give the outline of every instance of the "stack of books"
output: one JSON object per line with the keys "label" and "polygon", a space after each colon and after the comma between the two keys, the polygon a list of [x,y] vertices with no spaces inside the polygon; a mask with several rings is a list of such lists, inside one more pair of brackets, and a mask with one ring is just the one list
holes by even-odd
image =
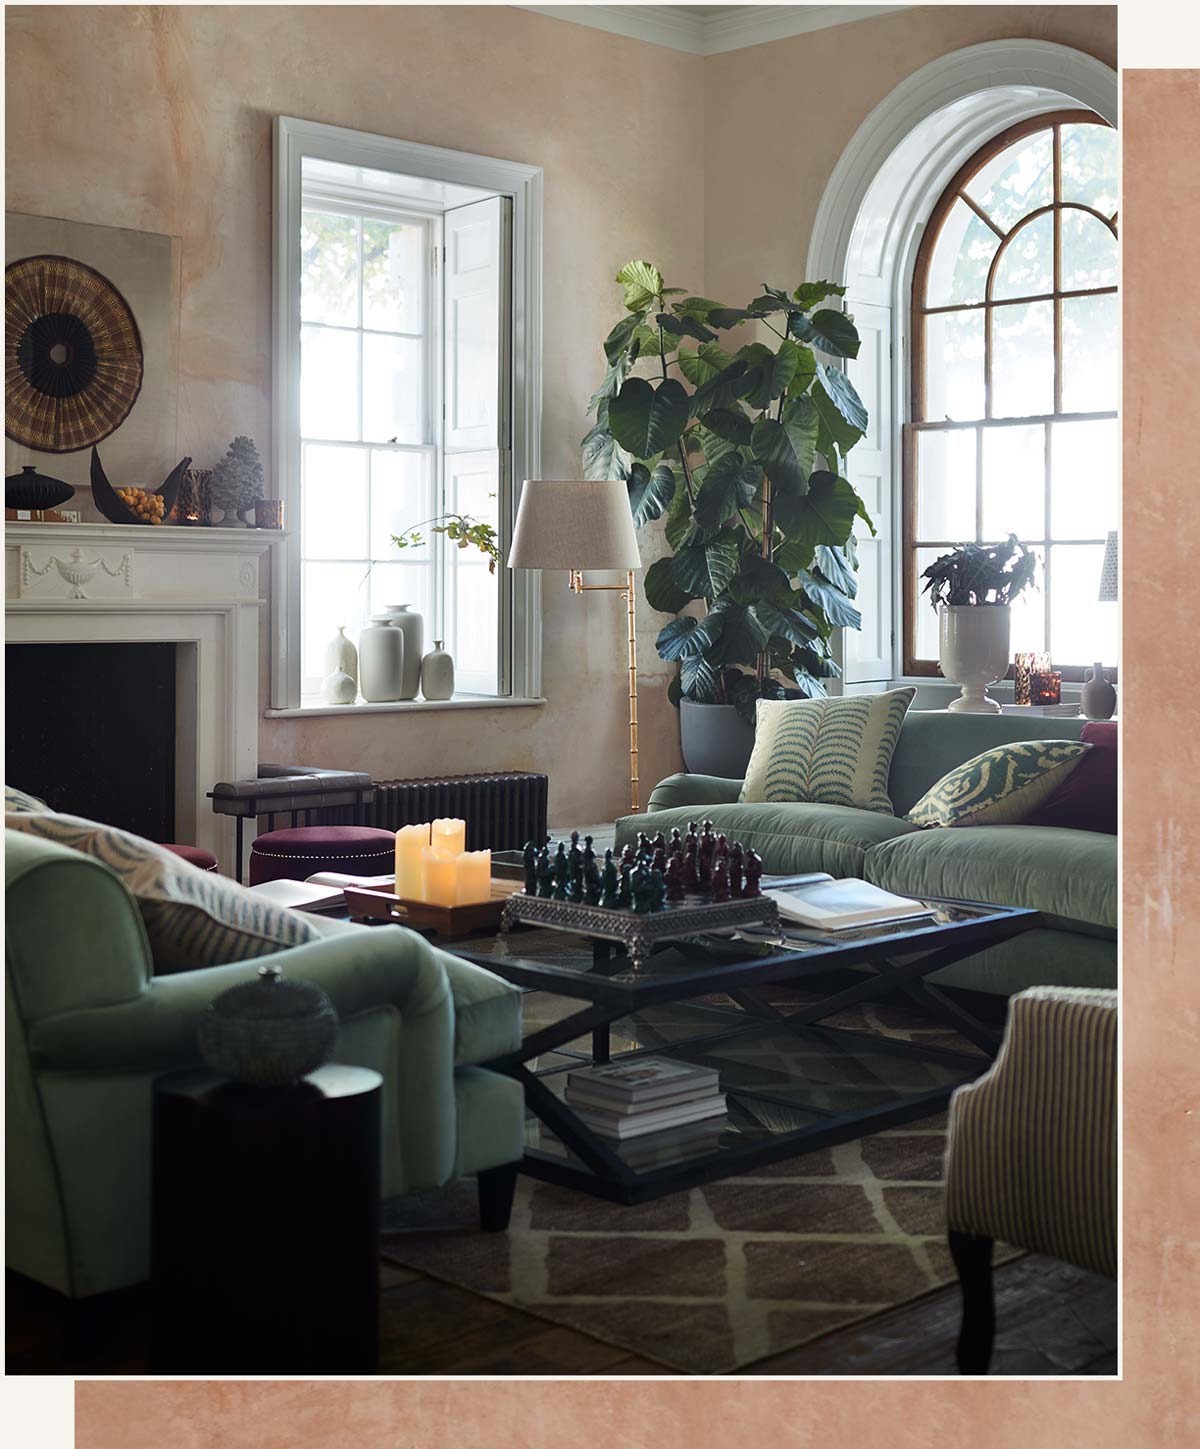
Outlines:
{"label": "stack of books", "polygon": [[705,1121],[725,1114],[726,1104],[720,1089],[717,1070],[665,1059],[654,1059],[589,1066],[568,1073],[565,1097],[578,1116],[599,1135],[621,1141]]}

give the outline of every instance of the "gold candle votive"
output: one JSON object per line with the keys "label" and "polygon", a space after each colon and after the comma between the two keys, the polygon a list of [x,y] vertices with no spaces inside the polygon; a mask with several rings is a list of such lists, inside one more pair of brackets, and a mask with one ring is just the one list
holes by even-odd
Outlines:
{"label": "gold candle votive", "polygon": [[1039,671],[1032,674],[1030,687],[1031,697],[1030,702],[1035,705],[1058,705],[1061,701],[1061,673],[1053,671]]}
{"label": "gold candle votive", "polygon": [[283,501],[279,499],[256,499],[254,505],[256,527],[260,529],[283,530]]}
{"label": "gold candle votive", "polygon": [[1034,673],[1047,673],[1050,669],[1050,655],[1042,652],[1021,652],[1014,655],[1014,703],[1018,705],[1028,705],[1032,703],[1031,683]]}

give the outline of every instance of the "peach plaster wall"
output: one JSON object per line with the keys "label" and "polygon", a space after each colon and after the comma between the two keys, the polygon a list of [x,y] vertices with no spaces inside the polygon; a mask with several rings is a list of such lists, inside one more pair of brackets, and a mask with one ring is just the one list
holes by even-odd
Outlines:
{"label": "peach plaster wall", "polygon": [[[620,310],[612,273],[630,256],[649,256],[678,284],[738,302],[763,280],[799,281],[820,192],[846,142],[876,103],[907,74],[949,50],[1000,36],[1031,35],[1077,46],[1115,63],[1115,11],[1107,7],[925,7],[705,60],[507,7],[44,7],[7,10],[8,209],[173,234],[182,240],[179,449],[211,462],[237,431],[253,434],[266,456],[270,441],[271,119],[277,112],[542,165],[545,169],[545,372],[543,473],[574,476],[586,399],[599,377],[599,342]],[[627,800],[622,613],[612,594],[572,599],[552,574],[545,590],[544,708],[261,722],[262,758],[369,770],[380,777],[487,768],[540,768],[552,777],[551,812],[555,821],[611,819]],[[664,697],[668,674],[652,648],[661,618],[639,601],[643,798],[656,780],[680,766],[677,716]],[[642,535],[647,565],[663,547],[654,532]],[[262,690],[265,705],[268,633],[264,616]]]}

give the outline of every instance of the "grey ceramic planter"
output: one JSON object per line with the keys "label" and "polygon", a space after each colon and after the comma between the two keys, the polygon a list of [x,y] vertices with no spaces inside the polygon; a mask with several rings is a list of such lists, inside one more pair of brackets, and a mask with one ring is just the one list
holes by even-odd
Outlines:
{"label": "grey ceramic planter", "polygon": [[754,728],[740,717],[733,706],[700,703],[684,698],[680,702],[682,756],[689,772],[731,779],[744,779],[754,742]]}

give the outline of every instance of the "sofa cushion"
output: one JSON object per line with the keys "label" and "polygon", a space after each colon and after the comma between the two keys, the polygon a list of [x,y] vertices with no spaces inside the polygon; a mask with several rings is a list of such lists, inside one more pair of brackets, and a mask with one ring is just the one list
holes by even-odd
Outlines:
{"label": "sofa cushion", "polygon": [[[889,815],[842,806],[806,803],[746,803],[704,806],[655,811],[651,825],[668,835],[673,827],[685,833],[690,820],[711,819],[715,830],[759,852],[767,874],[786,875],[823,870],[836,877],[861,876],[866,852],[878,843],[917,833],[915,826]],[[645,815],[625,817],[617,823],[617,847],[634,841],[637,832],[648,828]]]}
{"label": "sofa cushion", "polygon": [[998,746],[963,762],[944,775],[909,811],[906,818],[919,826],[950,827],[1013,824],[1023,821],[1051,796],[1085,757],[1091,746],[1068,740],[1029,740]]}
{"label": "sofa cushion", "polygon": [[795,701],[757,701],[755,741],[740,799],[744,802],[818,803],[893,814],[887,787],[890,766],[904,717],[916,690],[905,688],[879,694]]}
{"label": "sofa cushion", "polygon": [[1047,924],[1068,930],[1115,930],[1117,922],[1117,839],[1110,835],[1066,829],[1017,825],[1000,825],[915,832],[877,845],[866,855],[865,878],[886,889],[919,897],[939,897],[1039,909],[1047,918]]}
{"label": "sofa cushion", "polygon": [[1116,834],[1118,830],[1118,744],[1116,721],[1089,721],[1082,729],[1081,741],[1093,747],[1060,787],[1023,823],[1041,826],[1054,826]]}
{"label": "sofa cushion", "polygon": [[78,817],[60,814],[11,812],[5,814],[6,827],[58,843],[98,859],[116,875],[135,900],[144,922],[156,974],[222,965],[255,958],[318,939],[305,914],[276,906],[224,877],[199,869],[160,846],[130,833]]}
{"label": "sofa cushion", "polygon": [[448,977],[454,1004],[455,1024],[455,1066],[481,1065],[518,1048],[521,1040],[522,992],[516,987],[480,967],[442,952],[440,958]]}

